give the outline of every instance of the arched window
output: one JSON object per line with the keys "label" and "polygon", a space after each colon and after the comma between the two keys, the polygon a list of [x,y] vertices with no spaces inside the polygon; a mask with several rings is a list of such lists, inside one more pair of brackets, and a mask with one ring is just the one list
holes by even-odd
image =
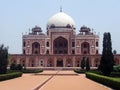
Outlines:
{"label": "arched window", "polygon": [[49,42],[48,43],[47,41],[46,46],[49,47]]}
{"label": "arched window", "polygon": [[96,42],[96,47],[98,47],[98,42]]}
{"label": "arched window", "polygon": [[98,54],[98,50],[96,50],[96,54]]}
{"label": "arched window", "polygon": [[23,54],[26,54],[25,51],[26,50],[23,50]]}
{"label": "arched window", "polygon": [[72,50],[72,54],[75,54],[75,50]]}
{"label": "arched window", "polygon": [[23,42],[23,47],[25,47],[26,46],[26,42],[24,40]]}
{"label": "arched window", "polygon": [[75,47],[75,42],[72,42],[72,47]]}

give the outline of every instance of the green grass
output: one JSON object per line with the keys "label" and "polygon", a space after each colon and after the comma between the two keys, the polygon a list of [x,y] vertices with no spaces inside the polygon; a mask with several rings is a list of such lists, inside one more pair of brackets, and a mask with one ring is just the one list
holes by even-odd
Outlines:
{"label": "green grass", "polygon": [[116,81],[120,82],[120,78],[119,77],[115,78],[116,77],[111,77],[111,79]]}

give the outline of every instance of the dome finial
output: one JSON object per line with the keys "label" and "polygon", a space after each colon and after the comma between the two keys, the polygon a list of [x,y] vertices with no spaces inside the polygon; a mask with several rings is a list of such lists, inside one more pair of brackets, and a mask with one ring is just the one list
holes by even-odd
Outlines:
{"label": "dome finial", "polygon": [[62,12],[62,6],[60,6],[60,12]]}

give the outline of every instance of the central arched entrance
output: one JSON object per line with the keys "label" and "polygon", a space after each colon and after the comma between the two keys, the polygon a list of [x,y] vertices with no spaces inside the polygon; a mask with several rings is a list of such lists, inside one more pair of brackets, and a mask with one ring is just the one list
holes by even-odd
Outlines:
{"label": "central arched entrance", "polygon": [[57,67],[63,67],[63,60],[62,59],[58,59],[57,62]]}
{"label": "central arched entrance", "polygon": [[53,43],[53,50],[54,54],[67,54],[68,52],[68,43],[67,39],[66,39],[62,37],[59,37],[55,39]]}

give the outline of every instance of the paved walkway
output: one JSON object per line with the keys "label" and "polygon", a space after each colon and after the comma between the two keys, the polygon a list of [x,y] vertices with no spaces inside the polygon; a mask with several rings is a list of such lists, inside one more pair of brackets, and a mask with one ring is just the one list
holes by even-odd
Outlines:
{"label": "paved walkway", "polygon": [[37,74],[24,74],[22,77],[10,80],[0,82],[0,90],[111,90],[111,89],[95,82],[90,80],[86,78],[84,74],[80,74],[78,75],[72,71],[44,71],[43,73]]}
{"label": "paved walkway", "polygon": [[9,80],[0,82],[0,90],[33,90],[33,88],[35,88],[38,84],[42,84],[43,81],[50,77],[51,76],[41,76],[29,74],[24,74],[22,77]]}

